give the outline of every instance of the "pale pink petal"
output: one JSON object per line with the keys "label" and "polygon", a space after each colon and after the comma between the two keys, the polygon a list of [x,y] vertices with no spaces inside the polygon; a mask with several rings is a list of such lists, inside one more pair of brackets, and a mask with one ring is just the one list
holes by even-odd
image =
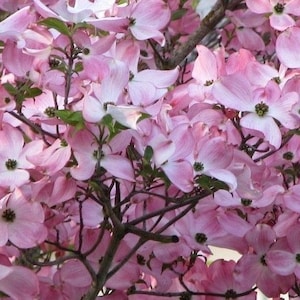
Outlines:
{"label": "pale pink petal", "polygon": [[31,248],[45,241],[45,240],[47,236],[47,230],[45,226],[43,224],[35,222],[23,221],[22,220],[18,221],[18,216],[17,216],[16,217],[16,221],[8,227],[9,240],[18,247],[23,248]]}
{"label": "pale pink petal", "polygon": [[223,169],[211,169],[207,171],[204,171],[203,173],[219,180],[224,182],[229,186],[230,190],[230,191],[234,191],[237,187],[237,180],[233,173],[230,172],[230,171]]}
{"label": "pale pink petal", "polygon": [[300,185],[294,185],[287,191],[283,197],[286,207],[290,209],[291,211],[295,212],[300,213],[300,200],[299,196],[300,190]]}
{"label": "pale pink petal", "polygon": [[23,53],[22,49],[17,48],[15,43],[11,41],[8,41],[5,46],[3,50],[2,56],[4,65],[8,70],[14,74],[19,77],[26,77],[30,70],[31,70],[33,63],[34,57]]}
{"label": "pale pink petal", "polygon": [[1,228],[0,233],[0,247],[5,246],[7,244],[8,240],[9,236],[8,238],[8,233],[7,222],[6,222],[3,220],[1,220],[0,223]]}
{"label": "pale pink petal", "polygon": [[222,138],[217,137],[208,140],[208,141],[204,140],[200,147],[199,152],[195,159],[198,162],[202,162],[205,172],[214,169],[222,169],[228,166],[231,162],[233,158],[233,153],[232,148],[226,146]]}
{"label": "pale pink petal", "polygon": [[[102,206],[101,206],[93,200],[87,199],[87,200],[83,202],[82,209],[82,216],[84,225],[90,227],[95,227],[99,226],[99,225],[103,219],[103,211]],[[79,224],[80,220],[78,217],[78,222]]]}
{"label": "pale pink petal", "polygon": [[153,149],[154,153],[153,155],[154,161],[157,166],[159,166],[166,162],[175,152],[176,148],[174,143],[173,142],[162,135],[157,135],[151,142],[150,144]]}
{"label": "pale pink petal", "polygon": [[109,65],[110,71],[109,75],[104,78],[101,84],[101,94],[96,96],[100,99],[102,103],[110,102],[117,103],[119,96],[123,93],[124,89],[128,82],[129,78],[129,72],[128,68],[125,63],[121,62],[122,61],[113,60]]}
{"label": "pale pink petal", "polygon": [[230,75],[224,77],[219,81],[214,84],[212,92],[215,99],[220,103],[226,106],[226,107],[235,109],[241,111],[251,111],[253,108],[252,88],[249,82],[243,76],[236,74]]}
{"label": "pale pink petal", "polygon": [[134,79],[128,83],[128,90],[130,97],[131,100],[134,105],[147,106],[151,104],[156,100],[157,100],[155,96],[156,90],[155,86],[152,83],[148,82],[141,82],[135,81]]}
{"label": "pale pink petal", "polygon": [[17,11],[5,19],[1,21],[0,26],[0,36],[1,40],[5,41],[8,38],[19,38],[20,34],[24,32],[27,28],[34,20],[34,15],[31,11],[29,6],[27,6]]}
{"label": "pale pink petal", "polygon": [[279,121],[285,127],[291,129],[295,128],[299,126],[299,121],[291,114],[292,108],[299,100],[299,95],[295,92],[290,92],[285,94],[276,102],[278,103],[271,104],[273,105],[269,107],[269,114]]}
{"label": "pale pink petal", "polygon": [[129,18],[121,17],[104,17],[106,18],[96,19],[86,19],[86,22],[102,30],[120,33],[122,32],[126,32],[130,22]]}
{"label": "pale pink petal", "polygon": [[33,0],[36,11],[43,17],[46,18],[50,17],[55,18],[59,17],[58,16],[58,15],[44,4],[39,0]]}
{"label": "pale pink petal", "polygon": [[216,80],[218,75],[217,62],[216,56],[214,54],[211,50],[204,46],[200,45],[199,44],[196,48],[198,53],[198,56],[195,62],[192,73],[192,77],[196,79],[199,84],[205,85],[207,82]]}
{"label": "pale pink petal", "polygon": [[50,206],[58,204],[68,200],[74,197],[76,190],[77,187],[75,181],[71,179],[68,179],[64,176],[59,176],[55,181],[53,188],[52,194],[50,200],[46,203]]}
{"label": "pale pink petal", "polygon": [[299,3],[300,4],[299,0],[290,0],[286,2],[285,5],[284,11],[288,14],[291,14],[296,16],[300,16],[300,7]]}
{"label": "pale pink petal", "polygon": [[288,245],[291,249],[294,254],[296,254],[300,253],[300,239],[299,241],[300,228],[299,224],[295,224],[295,225],[292,230],[288,231],[287,233],[287,237]]}
{"label": "pale pink petal", "polygon": [[236,31],[237,37],[243,48],[253,51],[262,51],[265,49],[265,45],[261,36],[256,33],[253,29],[249,28],[243,28]]}
{"label": "pale pink petal", "polygon": [[236,213],[230,212],[223,212],[217,215],[217,217],[218,221],[224,230],[235,236],[242,237],[244,237],[247,232],[252,228],[252,225],[251,225],[242,218]]}
{"label": "pale pink petal", "polygon": [[295,21],[292,17],[287,14],[283,13],[284,14],[274,14],[270,16],[270,26],[279,31],[283,31],[290,27],[294,26],[295,25]]}
{"label": "pale pink petal", "polygon": [[247,7],[252,11],[259,14],[269,13],[273,11],[273,8],[269,0],[246,0]]}
{"label": "pale pink petal", "polygon": [[134,8],[131,17],[136,19],[136,25],[139,26],[145,24],[149,27],[157,28],[158,30],[166,26],[170,19],[171,13],[169,8],[164,1],[160,0],[148,0],[143,2],[138,2]]}
{"label": "pale pink petal", "polygon": [[286,251],[280,250],[272,250],[267,253],[266,260],[267,258],[267,263],[270,269],[277,274],[285,276],[293,273],[297,263],[296,259],[294,254]]}
{"label": "pale pink petal", "polygon": [[194,187],[193,178],[193,170],[191,165],[186,161],[172,161],[169,163],[165,163],[167,164],[162,165],[162,168],[171,182],[176,186],[182,191],[184,192],[188,192],[192,191]]}
{"label": "pale pink petal", "polygon": [[96,163],[96,159],[92,159],[92,154],[91,156],[87,156],[89,155],[82,153],[84,154],[78,155],[75,154],[75,155],[78,165],[74,167],[70,168],[70,172],[73,178],[77,179],[78,180],[86,180],[90,178],[93,174],[95,170]]}
{"label": "pale pink petal", "polygon": [[61,278],[62,281],[67,283],[74,287],[87,287],[91,284],[92,280],[91,276],[85,266],[78,260],[76,260],[72,259],[74,260],[69,260],[65,263],[63,265],[60,272]]}
{"label": "pale pink petal", "polygon": [[83,109],[83,116],[85,120],[89,122],[96,123],[100,121],[106,113],[103,107],[103,105],[99,100],[92,96],[89,96],[89,95],[84,98]]}
{"label": "pale pink petal", "polygon": [[164,42],[164,35],[158,30],[154,28],[150,27],[146,25],[139,25],[138,27],[136,26],[131,26],[130,29],[131,31],[133,36],[138,40],[146,40],[152,38],[161,44],[165,43]]}
{"label": "pale pink petal", "polygon": [[246,239],[249,244],[249,246],[252,246],[259,256],[261,254],[264,255],[269,249],[271,244],[273,244],[276,239],[276,236],[274,231],[269,225],[263,224],[258,224],[251,230],[246,235]]}
{"label": "pale pink petal", "polygon": [[233,206],[240,205],[241,201],[240,200],[237,196],[231,195],[233,194],[225,190],[219,190],[214,193],[214,200],[216,204],[221,206],[224,207],[228,207]]}
{"label": "pale pink petal", "polygon": [[289,68],[299,68],[300,66],[300,28],[298,27],[290,27],[279,35],[276,41],[276,52],[279,59],[282,64]]}
{"label": "pale pink petal", "polygon": [[278,71],[274,68],[266,64],[262,64],[256,61],[252,61],[248,63],[248,64],[245,71],[248,79],[251,83],[257,86],[266,86],[269,81],[273,78],[278,76]]}
{"label": "pale pink petal", "polygon": [[39,283],[35,273],[27,268],[16,266],[8,267],[1,265],[0,269],[5,272],[5,269],[8,268],[11,270],[7,276],[0,281],[0,290],[8,295],[13,299],[18,300],[30,300],[34,299],[38,296],[39,290]]}
{"label": "pale pink petal", "polygon": [[137,122],[141,116],[142,114],[141,109],[142,108],[130,105],[132,106],[117,105],[119,106],[112,105],[108,105],[107,108],[107,113],[111,115],[113,118],[115,120],[124,126],[133,129],[137,129]]}
{"label": "pale pink petal", "polygon": [[171,139],[175,144],[176,148],[175,152],[171,155],[171,160],[175,160],[186,159],[192,152],[194,148],[195,141],[190,129],[186,124],[181,124],[174,128],[171,132],[169,136],[170,141]]}
{"label": "pale pink petal", "polygon": [[255,113],[249,113],[241,119],[241,125],[246,128],[253,129],[262,132],[264,135],[266,140],[277,149],[280,147],[281,143],[281,133],[277,125],[273,119],[272,117],[266,116],[261,117],[259,116]]}
{"label": "pale pink petal", "polygon": [[15,169],[17,170],[10,170],[2,172],[0,172],[0,186],[11,187],[19,187],[28,182],[28,181],[30,177],[28,171],[20,169]]}
{"label": "pale pink petal", "polygon": [[142,82],[148,82],[152,83],[155,87],[160,88],[165,88],[169,87],[173,84],[174,84],[179,74],[178,68],[176,68],[172,70],[144,70],[139,72],[134,75],[134,80]]}
{"label": "pale pink petal", "polygon": [[135,178],[133,169],[132,165],[129,160],[122,156],[109,154],[110,155],[106,155],[100,160],[100,165],[113,175],[119,178],[134,182]]}

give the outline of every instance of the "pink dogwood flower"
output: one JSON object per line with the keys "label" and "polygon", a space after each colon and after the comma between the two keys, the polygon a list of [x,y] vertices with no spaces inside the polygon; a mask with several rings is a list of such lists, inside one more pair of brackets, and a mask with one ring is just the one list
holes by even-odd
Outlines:
{"label": "pink dogwood flower", "polygon": [[17,266],[9,266],[1,264],[0,267],[0,288],[1,292],[11,298],[8,299],[23,300],[28,300],[37,299],[39,292],[39,285],[37,277],[34,272],[25,267]]}
{"label": "pink dogwood flower", "polygon": [[300,228],[299,223],[288,231],[286,238],[282,239],[281,247],[276,247],[276,246],[269,251],[266,257],[269,266],[271,270],[277,274],[284,276],[292,274],[295,274],[298,279],[300,279],[300,244],[299,240],[300,232]]}
{"label": "pink dogwood flower", "polygon": [[266,140],[277,149],[280,148],[282,136],[279,128],[275,120],[279,121],[284,128],[292,129],[297,127],[299,122],[297,120],[291,113],[292,107],[296,104],[299,99],[297,93],[293,92],[287,93],[282,95],[279,87],[274,81],[270,81],[265,88],[258,89],[254,90],[248,81],[243,77],[238,74],[234,74],[223,77],[216,83],[213,90],[213,94],[216,100],[227,107],[248,113],[242,116],[240,123],[242,127],[256,130],[264,134]]}
{"label": "pink dogwood flower", "polygon": [[42,140],[33,141],[29,143],[24,145],[24,140],[21,132],[17,129],[7,124],[4,124],[2,130],[0,130],[0,141],[1,139],[0,148],[0,186],[7,187],[18,187],[24,184],[29,181],[29,173],[28,169],[34,168],[34,164],[30,163],[27,156],[36,154],[42,150],[43,144]]}
{"label": "pink dogwood flower", "polygon": [[300,16],[300,1],[298,0],[246,0],[246,3],[249,9],[254,12],[260,14],[264,14],[269,17],[270,24],[273,28],[277,30],[282,31],[290,27],[295,25],[295,21],[291,15],[296,16]]}
{"label": "pink dogwood flower", "polygon": [[0,212],[1,216],[0,221],[1,228],[0,235],[0,246],[4,246],[9,241],[18,247],[23,248],[28,248],[33,247],[45,240],[47,233],[46,227],[44,225],[44,212],[39,202],[29,202],[24,196],[20,190],[18,189],[0,199]]}

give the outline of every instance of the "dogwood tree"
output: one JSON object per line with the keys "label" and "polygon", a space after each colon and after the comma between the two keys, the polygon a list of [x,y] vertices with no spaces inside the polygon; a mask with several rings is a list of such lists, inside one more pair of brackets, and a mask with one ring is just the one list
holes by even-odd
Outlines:
{"label": "dogwood tree", "polygon": [[[2,299],[126,300],[148,299],[255,299],[258,289],[268,297],[276,298],[286,292],[292,297],[300,297],[300,98],[300,0],[220,0],[214,1],[166,0],[1,0],[0,5],[1,76],[0,97],[0,289]],[[236,251],[240,257],[237,261],[214,258],[213,246]]]}

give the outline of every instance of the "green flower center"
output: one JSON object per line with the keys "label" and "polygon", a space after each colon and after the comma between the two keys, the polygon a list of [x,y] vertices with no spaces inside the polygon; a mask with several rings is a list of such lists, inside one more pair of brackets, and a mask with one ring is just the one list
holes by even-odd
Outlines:
{"label": "green flower center", "polygon": [[17,161],[13,159],[8,159],[5,163],[7,169],[10,170],[15,170],[17,167]]}
{"label": "green flower center", "polygon": [[294,154],[292,152],[288,151],[289,152],[285,152],[283,155],[283,158],[287,160],[292,160],[294,158]]}
{"label": "green flower center", "polygon": [[250,199],[242,198],[241,200],[241,204],[244,206],[250,206],[252,202],[252,200]]}
{"label": "green flower center", "polygon": [[215,82],[212,80],[207,80],[204,85],[205,86],[209,86],[213,84]]}
{"label": "green flower center", "polygon": [[236,299],[237,297],[237,293],[232,289],[230,289],[226,291],[225,295],[225,299]]}
{"label": "green flower center", "polygon": [[204,170],[204,166],[203,163],[199,162],[195,162],[193,165],[193,167],[196,172],[200,172]]}
{"label": "green flower center", "polygon": [[274,9],[275,13],[280,14],[282,14],[284,10],[284,4],[278,3],[274,6]]}
{"label": "green flower center", "polygon": [[65,139],[62,139],[60,144],[62,148],[63,147],[67,147],[68,145],[68,144]]}
{"label": "green flower center", "polygon": [[204,244],[207,240],[207,236],[203,233],[196,233],[195,235],[195,239],[197,243],[202,244]]}
{"label": "green flower center", "polygon": [[262,102],[255,105],[255,111],[258,116],[261,117],[265,116],[269,110],[268,104],[267,106],[266,104]]}
{"label": "green flower center", "polygon": [[260,263],[265,266],[267,266],[267,263],[265,257],[266,259],[266,255],[262,255],[260,259]]}
{"label": "green flower center", "polygon": [[280,76],[279,78],[278,76],[273,78],[272,78],[274,82],[276,82],[278,84],[282,83],[281,82]]}
{"label": "green flower center", "polygon": [[296,256],[296,262],[299,263],[300,263],[300,253],[297,253]]}
{"label": "green flower center", "polygon": [[47,107],[44,112],[49,118],[51,118],[55,117],[55,111],[56,111],[55,107]]}
{"label": "green flower center", "polygon": [[4,221],[11,223],[15,220],[16,215],[14,211],[8,208],[9,209],[5,209],[7,210],[3,211],[2,215],[2,219],[4,219]]}
{"label": "green flower center", "polygon": [[90,53],[90,49],[86,48],[82,49],[82,52],[84,55],[88,55]]}

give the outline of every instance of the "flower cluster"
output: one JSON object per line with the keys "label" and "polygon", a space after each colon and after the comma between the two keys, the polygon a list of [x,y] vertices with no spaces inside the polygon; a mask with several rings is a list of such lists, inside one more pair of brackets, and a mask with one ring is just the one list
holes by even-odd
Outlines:
{"label": "flower cluster", "polygon": [[[283,292],[300,298],[300,139],[300,0],[218,0],[206,15],[202,13],[203,1],[181,0],[72,0],[16,0],[0,2],[0,265],[0,293],[9,299],[66,299],[78,300],[109,299],[170,299],[255,299],[258,289],[268,297],[279,297]],[[237,261],[213,258],[214,246],[238,252],[240,257]]]}

